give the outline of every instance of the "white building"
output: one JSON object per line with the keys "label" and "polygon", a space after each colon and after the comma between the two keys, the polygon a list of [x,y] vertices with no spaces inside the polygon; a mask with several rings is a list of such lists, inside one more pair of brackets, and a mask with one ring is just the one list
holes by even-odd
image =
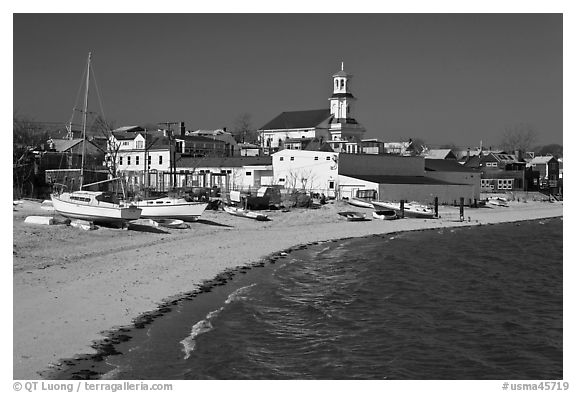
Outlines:
{"label": "white building", "polygon": [[308,192],[323,193],[328,197],[336,197],[338,174],[338,153],[318,151],[296,150],[290,150],[286,149],[272,154],[272,165],[274,169],[274,184],[283,186],[289,190],[304,190]]}

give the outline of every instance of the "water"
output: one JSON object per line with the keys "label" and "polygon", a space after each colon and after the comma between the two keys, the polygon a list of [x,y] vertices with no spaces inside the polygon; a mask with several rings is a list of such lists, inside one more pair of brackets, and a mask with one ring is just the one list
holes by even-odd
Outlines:
{"label": "water", "polygon": [[110,356],[107,361],[114,368],[104,378],[131,379],[562,379],[562,362],[562,222],[559,218],[539,221],[408,233],[324,243],[294,252],[272,265],[235,276],[231,282],[181,304],[174,310],[135,334],[133,339],[117,347],[122,355]]}

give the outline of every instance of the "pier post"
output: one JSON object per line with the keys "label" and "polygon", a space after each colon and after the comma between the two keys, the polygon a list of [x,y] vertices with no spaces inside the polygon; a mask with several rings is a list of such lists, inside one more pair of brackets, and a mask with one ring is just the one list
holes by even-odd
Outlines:
{"label": "pier post", "polygon": [[400,201],[400,206],[401,218],[404,218],[404,201],[402,198]]}
{"label": "pier post", "polygon": [[435,217],[437,218],[439,217],[438,210],[438,197],[434,197],[434,207]]}
{"label": "pier post", "polygon": [[461,197],[460,200],[460,221],[464,221],[464,197]]}

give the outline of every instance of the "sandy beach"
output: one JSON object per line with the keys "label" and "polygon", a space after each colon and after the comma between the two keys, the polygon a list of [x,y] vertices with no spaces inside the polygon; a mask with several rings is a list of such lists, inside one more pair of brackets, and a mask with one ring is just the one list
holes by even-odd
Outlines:
{"label": "sandy beach", "polygon": [[206,211],[198,222],[190,223],[190,229],[151,228],[137,225],[129,230],[100,227],[96,230],[88,231],[64,225],[37,225],[24,223],[25,217],[31,215],[51,215],[36,202],[24,201],[13,213],[13,379],[39,379],[62,359],[95,352],[91,346],[94,341],[104,338],[103,332],[129,325],[141,314],[155,309],[163,302],[195,289],[204,281],[227,269],[256,262],[273,253],[299,245],[336,239],[402,231],[500,223],[563,216],[563,204],[558,202],[512,202],[509,207],[490,207],[465,210],[465,222],[460,222],[458,207],[440,207],[441,218],[436,220],[408,219],[389,221],[374,220],[362,222],[348,222],[335,213],[344,210],[364,211],[370,216],[371,210],[354,208],[342,202],[332,203],[315,210],[295,209],[289,212],[267,211],[272,221],[262,222],[233,216],[221,211]]}

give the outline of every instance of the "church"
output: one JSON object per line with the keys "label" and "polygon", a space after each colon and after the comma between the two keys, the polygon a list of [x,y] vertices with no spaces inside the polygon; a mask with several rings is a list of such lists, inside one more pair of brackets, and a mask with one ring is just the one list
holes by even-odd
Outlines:
{"label": "church", "polygon": [[356,99],[350,91],[350,82],[352,75],[344,71],[343,62],[340,70],[333,75],[333,92],[329,99],[329,109],[283,112],[267,123],[258,130],[261,148],[265,155],[269,155],[286,148],[297,150],[303,150],[311,143],[326,145],[334,152],[357,153],[361,151],[361,142],[366,130],[354,119],[354,110]]}

